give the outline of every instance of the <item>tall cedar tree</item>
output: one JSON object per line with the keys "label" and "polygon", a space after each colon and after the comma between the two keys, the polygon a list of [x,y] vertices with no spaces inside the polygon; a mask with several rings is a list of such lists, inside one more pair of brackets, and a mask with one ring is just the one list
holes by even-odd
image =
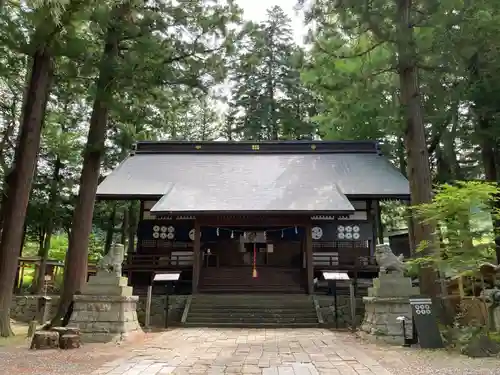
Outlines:
{"label": "tall cedar tree", "polygon": [[112,104],[117,62],[119,51],[119,44],[122,39],[126,22],[131,13],[131,4],[127,2],[113,8],[107,28],[103,52],[101,58],[95,96],[86,146],[85,146],[79,192],[74,211],[68,249],[65,262],[64,275],[64,282],[57,312],[52,322],[57,325],[66,314],[73,299],[75,292],[79,291],[86,282],[88,264],[88,253],[87,249],[92,228],[92,221],[96,192],[99,179],[101,161],[105,152],[105,143],[109,109]]}
{"label": "tall cedar tree", "polygon": [[11,173],[7,179],[6,194],[7,200],[2,203],[3,224],[0,247],[0,336],[7,337],[13,334],[10,325],[10,309],[17,269],[19,252],[24,236],[24,224],[32,182],[37,160],[37,155],[40,144],[40,136],[53,73],[53,64],[51,52],[47,46],[37,48],[34,54],[30,75],[26,90],[20,133],[14,159],[14,164]]}
{"label": "tall cedar tree", "polygon": [[267,11],[267,19],[259,24],[249,23],[246,28],[247,34],[238,44],[238,54],[232,65],[231,77],[234,83],[232,91],[232,98],[229,118],[231,123],[236,122],[235,129],[230,132],[240,133],[245,139],[270,139],[297,138],[301,135],[312,133],[312,123],[308,121],[313,103],[300,79],[300,70],[304,61],[302,57],[303,52],[298,46],[294,45],[290,19],[280,6],[274,6]]}
{"label": "tall cedar tree", "polygon": [[[430,202],[432,197],[432,183],[423,114],[421,92],[418,80],[419,58],[414,32],[415,18],[418,13],[412,0],[386,0],[383,4],[365,0],[341,0],[334,2],[323,0],[316,0],[310,14],[311,19],[318,21],[318,37],[315,41],[317,49],[330,55],[330,59],[336,59],[335,64],[343,65],[343,60],[361,58],[368,64],[372,63],[372,71],[364,74],[364,80],[373,80],[389,72],[395,71],[399,79],[399,102],[402,118],[402,132],[406,154],[407,174],[410,184],[412,205]],[[425,242],[430,249],[433,241],[433,225],[414,220],[411,227],[416,246]],[[331,35],[349,35],[349,39],[344,42],[358,47],[346,55],[341,44],[322,45],[324,38]],[[321,85],[324,80],[322,76],[316,76],[316,84]],[[377,127],[377,123],[371,123],[372,127]]]}

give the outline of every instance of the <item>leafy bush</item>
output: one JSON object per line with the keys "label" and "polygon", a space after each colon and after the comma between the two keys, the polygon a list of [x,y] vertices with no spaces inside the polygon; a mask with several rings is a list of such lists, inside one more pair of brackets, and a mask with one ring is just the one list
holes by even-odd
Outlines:
{"label": "leafy bush", "polygon": [[[440,268],[452,273],[456,273],[475,268],[479,263],[494,260],[493,229],[491,223],[491,218],[497,218],[499,214],[493,205],[494,197],[500,193],[500,189],[492,183],[473,181],[458,181],[453,184],[445,184],[438,187],[431,203],[414,206],[413,210],[420,221],[433,223],[436,227],[434,251],[431,255],[413,261],[413,263],[431,262]],[[428,244],[420,244],[417,251],[426,248]]]}

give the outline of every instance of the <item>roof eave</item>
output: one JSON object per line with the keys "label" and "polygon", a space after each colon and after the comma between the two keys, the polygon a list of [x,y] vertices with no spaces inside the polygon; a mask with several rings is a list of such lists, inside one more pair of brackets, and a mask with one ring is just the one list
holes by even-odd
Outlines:
{"label": "roof eave", "polygon": [[208,211],[157,211],[156,212],[150,211],[151,215],[156,216],[169,216],[173,215],[192,216],[196,215],[199,216],[208,216],[221,213],[229,215],[260,215],[264,214],[273,215],[326,215],[330,216],[343,215],[348,215],[354,213],[354,210],[337,210],[333,211],[315,210],[220,210]]}
{"label": "roof eave", "polygon": [[345,195],[349,200],[353,199],[378,200],[398,200],[409,201],[410,199],[410,194],[401,194],[397,193],[399,194],[382,194],[378,195],[360,194],[345,194]]}
{"label": "roof eave", "polygon": [[[157,200],[161,199],[162,195],[135,194],[130,195],[114,194],[97,194],[96,199],[100,201],[107,200]],[[410,194],[387,194],[377,195],[355,194],[346,194],[347,199],[361,199],[384,200],[403,200],[405,201],[410,200]]]}
{"label": "roof eave", "polygon": [[137,194],[136,194],[96,194],[96,200],[101,201],[110,200],[108,201],[124,200],[128,201],[137,200],[152,200],[150,201],[156,200],[156,201],[160,199],[162,195]]}

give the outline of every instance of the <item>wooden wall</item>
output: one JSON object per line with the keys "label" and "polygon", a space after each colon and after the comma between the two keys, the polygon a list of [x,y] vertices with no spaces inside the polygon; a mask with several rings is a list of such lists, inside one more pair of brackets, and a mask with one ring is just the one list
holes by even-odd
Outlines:
{"label": "wooden wall", "polygon": [[[351,201],[356,210],[353,214],[342,216],[283,217],[267,217],[262,215],[262,219],[224,215],[211,218],[205,217],[201,219],[205,224],[214,223],[209,226],[202,226],[202,234],[201,239],[202,249],[211,248],[215,252],[220,252],[219,262],[237,262],[237,259],[230,260],[234,256],[241,256],[233,248],[239,246],[238,238],[240,226],[227,227],[228,223],[266,223],[277,225],[280,221],[284,223],[282,227],[270,226],[267,236],[275,246],[273,253],[266,255],[270,264],[287,263],[286,257],[293,258],[286,251],[291,251],[300,256],[304,237],[303,223],[310,219],[313,228],[320,228],[321,236],[313,238],[313,253],[318,255],[315,263],[321,264],[318,257],[322,254],[338,254],[339,263],[351,262],[355,258],[372,256],[376,240],[376,206],[375,202],[364,200]],[[194,227],[195,218],[191,216],[167,217],[156,217],[150,214],[149,210],[156,202],[146,201],[142,203],[141,221],[138,230],[138,245],[137,252],[147,254],[192,251],[193,242],[189,237],[189,233]],[[168,240],[162,232],[153,239],[153,231],[159,227],[163,231],[168,227],[175,227],[175,240]],[[231,228],[236,230],[236,234],[231,232]]]}

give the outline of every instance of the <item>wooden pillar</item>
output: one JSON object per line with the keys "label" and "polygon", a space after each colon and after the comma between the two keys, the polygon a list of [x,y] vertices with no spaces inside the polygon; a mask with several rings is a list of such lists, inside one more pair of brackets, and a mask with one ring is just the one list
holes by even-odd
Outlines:
{"label": "wooden pillar", "polygon": [[312,236],[312,225],[310,221],[305,227],[305,250],[306,256],[307,278],[307,288],[308,294],[313,294],[314,288],[314,276],[313,259]]}
{"label": "wooden pillar", "polygon": [[194,225],[195,235],[193,247],[193,266],[192,289],[192,293],[194,294],[198,292],[198,285],[201,266],[201,233],[199,221],[195,219]]}
{"label": "wooden pillar", "polygon": [[373,200],[374,210],[374,217],[376,225],[375,228],[378,240],[380,244],[384,244],[384,231],[383,224],[381,218],[381,216],[380,201],[378,200],[374,201]]}

